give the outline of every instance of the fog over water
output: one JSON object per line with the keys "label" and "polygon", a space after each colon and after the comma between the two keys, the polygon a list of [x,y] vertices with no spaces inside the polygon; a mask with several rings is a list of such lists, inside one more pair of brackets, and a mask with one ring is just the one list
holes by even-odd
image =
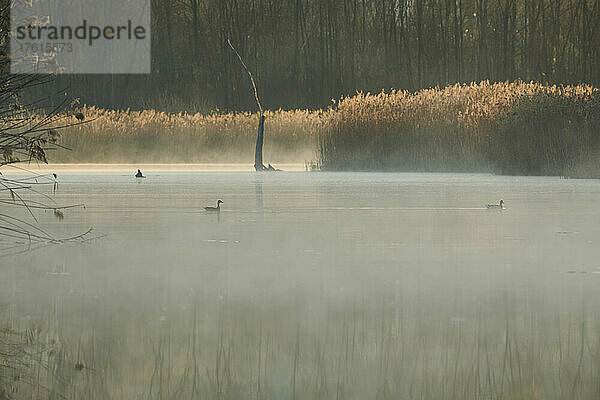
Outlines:
{"label": "fog over water", "polygon": [[[132,171],[61,171],[56,199],[59,204],[85,203],[86,208],[66,210],[64,222],[56,221],[51,212],[39,214],[41,224],[58,236],[79,233],[93,226],[93,235],[106,235],[90,243],[47,247],[18,256],[0,258],[0,300],[6,317],[18,328],[40,327],[43,337],[57,342],[57,353],[49,358],[43,384],[68,398],[419,398],[598,398],[600,341],[600,219],[600,181],[462,174],[253,172],[181,171],[148,167],[143,171],[148,178],[136,181]],[[204,206],[215,206],[217,198],[224,200],[220,214],[205,213]],[[488,210],[484,205],[504,199],[506,210]],[[87,366],[81,371],[72,368],[79,361]]]}

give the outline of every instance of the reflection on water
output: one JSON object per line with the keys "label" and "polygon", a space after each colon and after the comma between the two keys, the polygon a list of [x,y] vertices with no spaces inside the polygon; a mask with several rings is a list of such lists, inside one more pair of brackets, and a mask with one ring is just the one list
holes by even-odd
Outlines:
{"label": "reflection on water", "polygon": [[264,207],[263,206],[263,182],[262,178],[258,177],[255,181],[256,206],[257,210],[262,213]]}
{"label": "reflection on water", "polygon": [[[180,398],[440,398],[598,398],[597,376],[599,284],[600,182],[543,178],[513,178],[478,175],[431,174],[182,172],[146,170],[147,179],[138,184],[129,172],[101,174],[62,173],[57,199],[61,203],[85,203],[87,208],[66,213],[62,224],[42,213],[40,222],[58,234],[83,230],[90,226],[106,237],[92,244],[53,247],[18,258],[0,259],[0,303],[7,305],[3,313],[17,328],[40,327],[43,338],[56,342],[56,352],[49,356],[43,385],[71,399]],[[218,215],[204,213],[203,207],[221,198],[225,201]],[[488,211],[484,205],[505,199],[507,211]]]}

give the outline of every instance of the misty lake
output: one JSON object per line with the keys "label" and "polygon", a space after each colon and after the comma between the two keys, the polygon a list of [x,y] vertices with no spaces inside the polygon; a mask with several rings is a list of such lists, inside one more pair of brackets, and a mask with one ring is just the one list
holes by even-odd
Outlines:
{"label": "misty lake", "polygon": [[[146,179],[136,180],[130,170],[61,171],[55,199],[60,204],[84,203],[87,208],[66,210],[63,222],[56,221],[51,212],[38,214],[42,226],[59,237],[94,229],[92,235],[103,236],[86,244],[51,246],[17,256],[0,258],[0,311],[17,329],[38,328],[42,339],[54,346],[39,377],[49,397],[113,399],[226,398],[304,399],[597,398],[600,363],[600,181],[462,174],[281,172],[267,173],[155,169],[144,169]],[[220,214],[206,213],[202,207],[215,205],[218,198],[224,200]],[[504,199],[506,210],[488,210],[484,205]]]}

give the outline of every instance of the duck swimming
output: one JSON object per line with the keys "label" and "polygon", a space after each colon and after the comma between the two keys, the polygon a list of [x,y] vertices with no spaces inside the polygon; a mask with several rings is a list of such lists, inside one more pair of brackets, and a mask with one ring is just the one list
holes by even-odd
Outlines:
{"label": "duck swimming", "polygon": [[145,177],[142,173],[140,169],[138,169],[136,174],[135,175],[136,178],[145,178]]}
{"label": "duck swimming", "polygon": [[488,204],[487,207],[486,205],[487,209],[504,209],[504,201],[502,200],[500,200],[499,204]]}
{"label": "duck swimming", "polygon": [[217,202],[217,206],[215,207],[209,207],[211,206],[205,207],[205,209],[206,211],[211,212],[219,212],[220,210],[220,204],[225,203],[221,200],[218,200]]}

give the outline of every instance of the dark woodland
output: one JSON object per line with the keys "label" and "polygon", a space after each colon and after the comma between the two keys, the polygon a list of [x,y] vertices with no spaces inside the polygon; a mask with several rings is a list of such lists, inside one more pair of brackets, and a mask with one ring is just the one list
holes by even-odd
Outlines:
{"label": "dark woodland", "polygon": [[546,84],[600,84],[600,0],[230,0],[152,0],[152,75],[81,75],[61,76],[55,81],[56,91],[66,89],[83,103],[108,108],[150,108],[167,111],[255,110],[256,107],[246,73],[227,44],[228,37],[253,71],[265,109],[320,108],[331,104],[331,99],[363,92],[396,89],[415,91],[424,88],[463,82],[535,81]]}

